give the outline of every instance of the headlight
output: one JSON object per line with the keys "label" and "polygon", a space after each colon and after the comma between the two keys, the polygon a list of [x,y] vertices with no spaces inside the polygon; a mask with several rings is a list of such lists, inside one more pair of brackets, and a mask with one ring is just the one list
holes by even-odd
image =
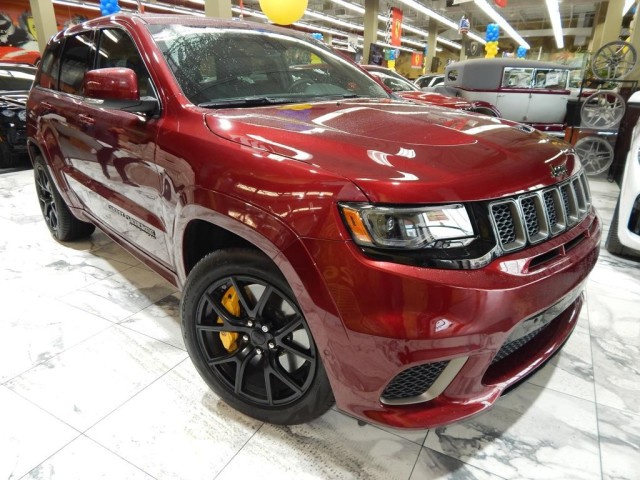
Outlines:
{"label": "headlight", "polygon": [[13,117],[15,114],[16,113],[12,110],[8,109],[4,110],[2,110],[2,115],[9,118]]}
{"label": "headlight", "polygon": [[26,110],[20,110],[18,113],[18,117],[21,121],[25,122],[27,117],[26,113]]}
{"label": "headlight", "polygon": [[340,204],[340,208],[346,224],[355,242],[361,246],[397,249],[409,249],[413,250],[435,248],[441,249],[463,247],[469,244],[475,237],[474,231],[470,217],[464,205],[458,204],[412,208],[377,207],[366,204]]}

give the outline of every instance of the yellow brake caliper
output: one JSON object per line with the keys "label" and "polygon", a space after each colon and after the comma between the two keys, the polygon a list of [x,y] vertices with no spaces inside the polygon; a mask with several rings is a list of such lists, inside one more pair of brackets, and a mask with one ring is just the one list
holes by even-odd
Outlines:
{"label": "yellow brake caliper", "polygon": [[[230,287],[223,296],[221,303],[230,314],[236,317],[240,317],[240,304],[238,295],[234,287]],[[219,333],[220,339],[224,347],[229,352],[234,352],[237,348],[238,332],[223,332],[225,331]],[[224,324],[223,318],[218,317],[217,324]]]}

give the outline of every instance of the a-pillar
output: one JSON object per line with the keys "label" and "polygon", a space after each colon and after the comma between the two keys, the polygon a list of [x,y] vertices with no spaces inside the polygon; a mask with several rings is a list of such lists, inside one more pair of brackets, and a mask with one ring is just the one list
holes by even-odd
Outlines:
{"label": "a-pillar", "polygon": [[53,4],[51,0],[30,0],[30,5],[35,25],[39,49],[40,52],[42,53],[50,37],[56,34],[58,30],[57,28]]}
{"label": "a-pillar", "polygon": [[379,0],[365,0],[364,30],[363,37],[364,42],[363,49],[363,55],[362,64],[368,64],[370,53],[370,45],[377,42],[378,20]]}
{"label": "a-pillar", "polygon": [[204,10],[205,16],[209,17],[228,18],[232,18],[231,0],[205,0],[204,5]]}
{"label": "a-pillar", "polygon": [[427,73],[432,72],[431,66],[432,68],[433,59],[436,55],[437,24],[435,20],[430,20],[429,25],[429,31],[428,42],[427,53],[425,61],[426,69],[425,69]]}

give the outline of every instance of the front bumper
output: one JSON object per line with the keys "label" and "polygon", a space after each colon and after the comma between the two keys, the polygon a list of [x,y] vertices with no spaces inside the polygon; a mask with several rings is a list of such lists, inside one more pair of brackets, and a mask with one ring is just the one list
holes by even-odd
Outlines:
{"label": "front bumper", "polygon": [[[306,245],[324,279],[346,331],[346,336],[327,337],[320,334],[323,358],[339,409],[371,422],[405,428],[429,428],[463,419],[489,408],[505,390],[525,379],[552,357],[568,338],[576,324],[583,301],[581,292],[586,278],[597,261],[601,231],[599,220],[593,209],[581,223],[569,231],[542,244],[500,258],[480,270],[438,270],[374,261],[367,258],[350,242],[327,242],[307,239]],[[432,363],[443,367],[429,373],[437,378],[422,392],[409,389],[409,395],[401,391],[399,401],[388,401],[389,386],[403,373]],[[507,355],[499,352],[504,345],[513,342],[516,348]],[[518,341],[530,333],[536,333],[524,342]],[[539,325],[527,329],[525,322]],[[425,381],[419,374],[417,381]],[[500,355],[505,358],[494,361]]]}

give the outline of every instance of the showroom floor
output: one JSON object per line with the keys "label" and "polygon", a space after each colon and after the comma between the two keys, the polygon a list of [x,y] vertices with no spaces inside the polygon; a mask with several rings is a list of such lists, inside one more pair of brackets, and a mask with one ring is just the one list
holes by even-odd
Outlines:
{"label": "showroom floor", "polygon": [[[354,419],[332,410],[311,424],[281,428],[250,419],[226,406],[205,386],[190,363],[182,341],[177,312],[180,297],[172,287],[98,232],[87,242],[62,246],[51,238],[40,216],[30,170],[0,175],[0,479],[235,479],[240,478],[281,479],[433,479],[437,478],[640,479],[640,263],[612,257],[604,250],[587,286],[587,303],[578,326],[561,355],[524,385],[498,401],[493,410],[465,422],[428,431],[405,432],[358,425]],[[600,179],[592,181],[592,192],[605,225],[610,221],[618,188]]]}

